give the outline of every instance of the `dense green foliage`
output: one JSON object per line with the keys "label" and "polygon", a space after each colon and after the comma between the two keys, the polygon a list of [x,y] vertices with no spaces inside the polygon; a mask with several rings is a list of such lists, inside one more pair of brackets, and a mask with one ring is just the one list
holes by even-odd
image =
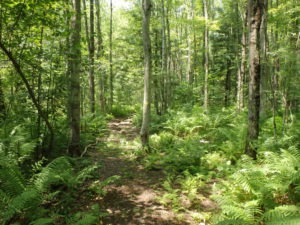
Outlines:
{"label": "dense green foliage", "polygon": [[[296,0],[266,0],[263,25],[260,31],[261,57],[260,109],[259,138],[254,142],[257,152],[257,161],[244,154],[247,130],[249,67],[247,60],[249,51],[247,5],[252,1],[240,0],[161,0],[152,0],[150,32],[152,47],[151,115],[149,145],[147,149],[143,149],[138,138],[129,142],[135,149],[124,152],[148,170],[162,171],[167,177],[161,185],[162,190],[156,201],[179,214],[188,212],[197,224],[202,223],[214,225],[300,225],[300,90],[300,32],[300,3]],[[101,224],[105,215],[102,206],[92,201],[96,197],[105,195],[104,187],[119,178],[115,176],[100,181],[98,171],[101,165],[88,157],[90,151],[101,151],[107,148],[106,138],[109,132],[107,122],[114,118],[131,118],[138,129],[142,125],[143,65],[142,13],[140,1],[129,1],[122,7],[113,1],[113,14],[110,13],[108,1],[85,1],[86,9],[82,11],[80,46],[75,46],[81,51],[80,92],[80,138],[81,156],[70,157],[71,134],[69,101],[74,97],[70,93],[70,74],[68,62],[70,58],[70,25],[74,10],[70,1],[56,0],[2,0],[0,4],[0,224]],[[94,68],[95,112],[90,111],[90,92],[91,82],[88,75]],[[95,15],[94,33],[90,34],[91,2],[95,2],[100,15]],[[95,38],[95,61],[91,61],[91,36]],[[207,93],[208,107],[203,107]],[[208,14],[206,19],[204,10],[206,5]],[[81,208],[83,201],[89,207]],[[112,30],[112,40],[108,37]],[[207,37],[208,47],[204,46]]]}
{"label": "dense green foliage", "polygon": [[154,151],[145,157],[144,162],[149,169],[163,169],[169,174],[169,178],[163,185],[165,192],[161,197],[160,201],[178,211],[185,211],[200,207],[201,197],[206,194],[208,186],[214,183],[212,197],[218,204],[221,211],[219,215],[215,213],[203,213],[207,210],[203,209],[200,218],[210,219],[212,224],[297,224],[300,220],[300,210],[299,203],[300,199],[299,166],[300,159],[299,146],[299,137],[294,128],[300,126],[296,123],[290,124],[285,134],[275,140],[271,132],[266,132],[273,127],[267,120],[263,126],[265,134],[260,140],[259,159],[255,161],[244,155],[243,137],[245,137],[245,117],[229,109],[221,112],[211,113],[208,117],[199,107],[195,107],[191,110],[170,112],[168,118],[163,124],[162,130],[158,133],[151,136],[151,145]]}

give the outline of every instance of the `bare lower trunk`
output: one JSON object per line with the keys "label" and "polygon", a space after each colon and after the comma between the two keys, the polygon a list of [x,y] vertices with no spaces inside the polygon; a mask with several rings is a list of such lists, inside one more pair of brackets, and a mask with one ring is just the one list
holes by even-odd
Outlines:
{"label": "bare lower trunk", "polygon": [[207,113],[208,107],[208,85],[209,67],[209,37],[208,18],[208,5],[207,0],[203,0],[203,9],[205,21],[204,41],[204,69],[205,73],[204,78],[204,109]]}
{"label": "bare lower trunk", "polygon": [[81,24],[81,11],[80,0],[73,0],[73,7],[75,12],[71,19],[70,49],[68,65],[68,69],[70,80],[70,89],[69,104],[71,136],[71,140],[69,148],[70,155],[80,155],[80,77],[81,57],[80,42],[81,36],[80,38]]}
{"label": "bare lower trunk", "polygon": [[240,111],[243,109],[244,105],[244,81],[246,70],[246,44],[247,40],[246,37],[247,19],[247,13],[245,13],[245,17],[243,19],[243,30],[241,44],[241,61],[240,66],[238,72],[237,91],[237,110]]}
{"label": "bare lower trunk", "polygon": [[0,122],[5,118],[6,114],[6,109],[4,100],[4,96],[2,87],[1,76],[0,79]]}
{"label": "bare lower trunk", "polygon": [[259,133],[259,123],[260,101],[260,87],[261,73],[260,50],[260,38],[259,34],[263,10],[263,0],[248,0],[249,14],[249,23],[250,27],[249,44],[249,56],[250,72],[249,91],[248,114],[248,127],[247,138],[246,142],[245,153],[254,159],[256,159],[257,155],[257,144]]}
{"label": "bare lower trunk", "polygon": [[[101,26],[100,5],[99,0],[95,0],[96,12],[96,23],[97,41],[97,54],[96,52],[97,61],[98,59],[99,61],[103,54],[103,43],[101,27]],[[105,74],[101,68],[101,64],[99,67],[100,79],[99,77],[100,95],[100,108],[101,112],[105,112],[106,108],[105,99],[105,83],[106,77],[105,79]]]}
{"label": "bare lower trunk", "polygon": [[109,62],[110,80],[110,99],[109,106],[110,110],[112,110],[113,102],[113,72],[112,55],[112,23],[113,11],[112,0],[110,0],[110,23],[109,40]]}
{"label": "bare lower trunk", "polygon": [[143,14],[143,37],[144,59],[144,90],[143,111],[143,116],[142,125],[140,133],[142,145],[145,147],[148,146],[149,142],[149,132],[150,114],[151,94],[150,90],[151,76],[151,51],[150,30],[150,23],[151,5],[151,1],[149,0],[143,0],[142,4]]}
{"label": "bare lower trunk", "polygon": [[95,84],[94,71],[95,51],[95,41],[94,22],[94,0],[90,0],[90,28],[89,55],[90,64],[89,67],[89,93],[90,105],[90,109],[91,113],[94,113],[95,111]]}

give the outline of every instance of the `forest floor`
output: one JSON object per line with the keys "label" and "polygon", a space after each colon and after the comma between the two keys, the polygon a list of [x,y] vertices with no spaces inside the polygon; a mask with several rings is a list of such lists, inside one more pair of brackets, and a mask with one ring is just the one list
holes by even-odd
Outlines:
{"label": "forest floor", "polygon": [[100,150],[90,152],[89,155],[94,160],[100,162],[102,166],[99,172],[101,182],[108,178],[114,176],[118,180],[107,185],[104,189],[105,193],[103,197],[97,200],[103,211],[107,213],[103,220],[103,224],[108,225],[177,225],[194,224],[190,215],[181,213],[180,217],[170,209],[166,208],[157,201],[159,194],[163,192],[162,183],[166,176],[163,170],[146,170],[136,158],[131,157],[134,146],[132,143],[138,136],[138,130],[133,125],[131,119],[113,119],[108,124],[109,134],[106,138],[107,147]]}

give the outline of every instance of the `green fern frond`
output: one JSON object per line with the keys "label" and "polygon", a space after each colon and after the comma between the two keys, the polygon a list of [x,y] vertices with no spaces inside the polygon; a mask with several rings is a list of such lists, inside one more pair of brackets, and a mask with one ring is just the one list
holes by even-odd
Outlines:
{"label": "green fern frond", "polygon": [[25,188],[25,182],[24,178],[21,173],[18,167],[13,165],[10,166],[5,164],[0,164],[0,189],[8,195],[12,197],[17,195],[23,192]]}
{"label": "green fern frond", "polygon": [[97,223],[97,217],[95,215],[89,214],[87,214],[83,216],[80,220],[73,224],[76,225],[93,225]]}
{"label": "green fern frond", "polygon": [[76,177],[76,181],[77,183],[81,183],[88,179],[93,177],[92,173],[93,174],[99,167],[98,165],[92,165],[90,166],[89,166],[80,171]]}
{"label": "green fern frond", "polygon": [[40,218],[30,223],[30,225],[43,225],[54,224],[55,220],[56,219],[50,218]]}
{"label": "green fern frond", "polygon": [[264,214],[264,218],[268,221],[272,222],[273,221],[283,220],[284,219],[294,217],[292,218],[297,217],[300,219],[300,208],[294,205],[286,205],[282,206],[279,206],[274,209],[270,210]]}
{"label": "green fern frond", "polygon": [[300,216],[296,216],[294,217],[288,217],[286,218],[273,221],[267,222],[266,225],[299,225],[300,223]]}
{"label": "green fern frond", "polygon": [[93,214],[95,213],[89,212],[78,212],[80,213],[76,213],[67,223],[67,224],[72,225],[92,225],[97,224],[97,221],[98,217]]}
{"label": "green fern frond", "polygon": [[241,219],[225,219],[217,223],[217,225],[247,225],[247,223],[245,223],[245,221]]}
{"label": "green fern frond", "polygon": [[25,211],[29,209],[34,209],[38,207],[38,206],[41,202],[41,195],[34,189],[29,189],[23,192],[19,195],[14,198],[12,198],[7,207],[7,208],[6,212],[3,212],[2,215],[4,219],[4,221],[6,221],[12,218],[16,213],[21,213],[19,212]]}
{"label": "green fern frond", "polygon": [[51,185],[60,184],[71,185],[72,183],[71,181],[76,179],[73,175],[73,171],[72,166],[68,158],[66,157],[60,157],[55,159],[51,162],[44,168],[43,167],[42,171],[38,174],[32,177],[33,182],[33,186],[37,188],[40,192],[44,192],[48,190]]}
{"label": "green fern frond", "polygon": [[243,169],[241,170],[240,170],[236,173],[233,176],[234,179],[236,184],[243,188],[244,191],[248,193],[256,193],[260,191],[263,186],[263,183],[265,179],[265,177],[262,171],[253,169],[247,170],[249,169]]}

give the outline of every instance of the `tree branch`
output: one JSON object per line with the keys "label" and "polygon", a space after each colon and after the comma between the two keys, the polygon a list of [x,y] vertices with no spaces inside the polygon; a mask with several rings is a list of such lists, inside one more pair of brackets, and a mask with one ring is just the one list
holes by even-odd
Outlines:
{"label": "tree branch", "polygon": [[0,48],[5,54],[11,62],[13,65],[15,69],[21,78],[25,86],[32,101],[38,112],[38,113],[44,121],[50,133],[50,150],[52,147],[54,133],[53,129],[47,117],[43,111],[36,98],[33,90],[30,86],[30,85],[24,73],[21,68],[20,64],[17,61],[13,55],[5,46],[1,40],[0,42]]}

